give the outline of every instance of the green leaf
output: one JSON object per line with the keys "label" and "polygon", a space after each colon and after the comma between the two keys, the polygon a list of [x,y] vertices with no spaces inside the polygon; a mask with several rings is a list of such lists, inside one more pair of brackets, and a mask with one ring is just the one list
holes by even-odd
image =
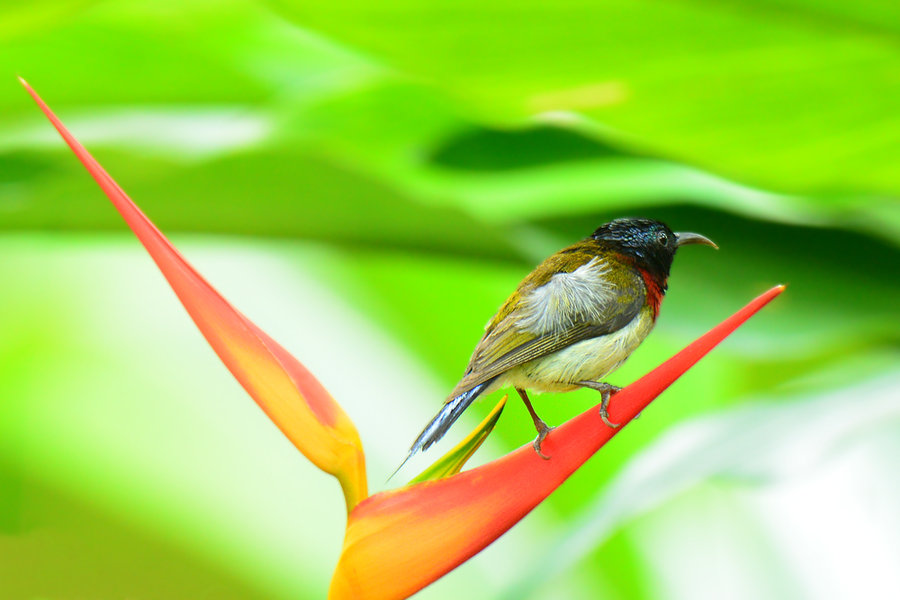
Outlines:
{"label": "green leaf", "polygon": [[900,101],[900,80],[896,79],[898,14],[884,3],[791,2],[702,4],[623,0],[603,2],[555,2],[391,0],[374,4],[368,2],[318,3],[278,0],[273,2],[302,26],[351,45],[436,88],[476,118],[507,125],[549,111],[571,111],[586,116],[587,132],[599,124],[621,142],[752,184],[796,192],[837,193],[852,190],[896,194],[900,191],[900,128],[895,109]]}
{"label": "green leaf", "polygon": [[[519,109],[504,98],[518,93],[515,77],[529,77],[541,89],[556,85],[540,77],[545,58],[536,56],[534,74],[528,55],[509,57],[514,71],[501,70],[487,86],[489,112],[448,78],[429,84],[430,74],[409,77],[388,54],[372,54],[341,32],[353,23],[341,23],[327,39],[291,25],[255,5],[227,1],[212,11],[200,1],[190,0],[181,6],[178,24],[150,3],[104,4],[82,12],[68,5],[72,18],[54,20],[54,27],[17,27],[0,62],[39,85],[86,144],[104,160],[129,192],[169,206],[154,215],[165,229],[313,237],[355,244],[373,243],[484,255],[506,234],[495,227],[565,215],[634,212],[634,207],[690,203],[779,222],[838,225],[900,240],[900,203],[862,193],[873,188],[842,186],[810,196],[772,192],[755,179],[724,168],[718,158],[731,156],[717,147],[712,160],[690,165],[699,132],[678,132],[678,144],[666,142],[671,125],[664,123],[640,138],[600,114]],[[38,120],[27,98],[13,82],[0,90],[0,161],[2,227],[107,229],[114,223],[103,208],[82,202],[79,173]],[[715,141],[755,161],[767,161],[777,147],[780,168],[806,175],[819,169],[843,177],[859,170],[842,158],[841,168],[806,165],[821,160],[819,144],[796,147],[804,136],[772,129],[770,146],[736,144],[732,125],[715,124],[723,116],[676,96],[666,106],[716,127]],[[640,123],[659,121],[658,109],[627,101],[620,107]],[[665,62],[675,81],[697,70],[698,56]],[[497,33],[501,39],[534,29],[543,9]],[[767,132],[784,118],[780,110],[759,115],[747,128]],[[539,29],[573,18],[580,9],[560,5]],[[438,73],[448,68],[448,58],[439,52],[415,60]],[[14,10],[16,23],[39,19],[44,4]],[[554,66],[554,77],[595,77],[599,64],[578,72]],[[895,129],[886,121],[870,128],[889,141]],[[753,99],[739,93],[725,108],[739,110]],[[568,39],[546,49],[553,55],[567,50]],[[475,22],[456,33],[477,33],[484,25]],[[388,43],[402,47],[408,31]],[[515,254],[508,246],[497,251],[507,258]],[[891,160],[892,146],[876,159]],[[834,127],[834,134],[849,140],[847,132]],[[303,9],[319,13],[331,9],[321,6]],[[634,69],[628,77],[641,78],[644,70]],[[625,10],[640,13],[640,2]],[[572,56],[572,69],[584,57]],[[427,49],[439,42],[425,39]]]}
{"label": "green leaf", "polygon": [[[843,383],[827,391],[784,397],[757,398],[752,404],[710,414],[676,425],[635,453],[609,484],[591,494],[592,499],[579,514],[570,515],[565,532],[555,543],[534,557],[533,565],[523,570],[504,598],[539,598],[592,553],[599,551],[617,532],[630,530],[637,519],[662,507],[676,505],[679,497],[692,489],[724,481],[743,489],[758,489],[762,495],[773,494],[791,482],[809,495],[821,494],[818,489],[803,488],[795,482],[797,474],[847,469],[847,453],[856,464],[855,469],[868,468],[879,474],[875,479],[888,483],[878,491],[900,498],[900,488],[890,474],[890,459],[875,464],[855,446],[881,441],[881,451],[896,453],[895,437],[900,409],[894,397],[900,378],[896,370],[868,379],[859,379],[861,366],[863,375],[873,372],[865,363],[876,362],[883,368],[896,363],[898,355],[895,351],[853,359],[843,366]],[[845,547],[838,538],[820,539],[824,552],[841,555]],[[605,570],[618,573],[617,557],[599,561]],[[860,500],[872,491],[858,488],[847,492]],[[848,409],[847,398],[854,398],[853,409]],[[744,548],[750,552],[754,547],[748,543]],[[778,546],[776,537],[768,542]],[[821,373],[828,379],[832,373]]]}

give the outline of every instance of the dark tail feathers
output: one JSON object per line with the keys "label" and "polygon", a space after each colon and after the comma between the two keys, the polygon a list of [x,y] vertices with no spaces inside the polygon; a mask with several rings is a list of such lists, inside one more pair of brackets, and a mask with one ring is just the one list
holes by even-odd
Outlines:
{"label": "dark tail feathers", "polygon": [[440,440],[463,412],[480,394],[494,380],[490,380],[477,385],[471,389],[447,401],[438,413],[421,432],[411,447],[407,456],[391,476],[391,478],[398,472],[415,453],[426,450],[433,444]]}

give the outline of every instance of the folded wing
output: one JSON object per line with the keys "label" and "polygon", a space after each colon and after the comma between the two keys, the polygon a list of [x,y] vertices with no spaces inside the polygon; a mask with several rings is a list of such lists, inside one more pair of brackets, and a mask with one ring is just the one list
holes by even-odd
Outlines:
{"label": "folded wing", "polygon": [[[450,399],[513,368],[565,348],[580,341],[614,332],[628,324],[637,314],[644,304],[646,289],[639,273],[625,265],[588,255],[579,267],[570,272],[557,272],[547,277],[541,278],[541,269],[552,269],[553,265],[541,265],[506,302],[488,325],[485,335],[476,347],[463,378],[450,395]],[[539,286],[533,282],[545,279]]]}

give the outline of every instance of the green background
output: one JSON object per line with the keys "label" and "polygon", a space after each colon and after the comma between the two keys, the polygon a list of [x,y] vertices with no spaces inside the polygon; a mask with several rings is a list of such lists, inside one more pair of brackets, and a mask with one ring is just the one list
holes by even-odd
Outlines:
{"label": "green background", "polygon": [[[421,598],[835,598],[900,596],[900,481],[896,468],[900,455],[900,12],[892,2],[594,2],[414,1],[312,3],[186,0],[177,3],[40,0],[0,8],[0,598],[323,598],[341,546],[345,516],[339,487],[302,457],[252,403],[211,352],[137,242],[16,81],[23,75],[140,206],[222,293],[312,370],[353,418],[365,444],[372,487],[377,491],[460,374],[486,320],[536,262],[616,216],[642,215],[711,237],[722,250],[690,247],[679,252],[657,330],[609,381],[628,384],[773,284],[788,283],[788,291],[699,364],[539,508],[494,545],[420,594]],[[476,461],[489,460],[531,440],[534,431],[522,406],[512,402]],[[537,411],[553,425],[597,402],[592,392],[537,397]],[[490,410],[496,396],[471,408],[444,447],[459,439]],[[438,449],[416,461],[409,476],[440,454]]]}

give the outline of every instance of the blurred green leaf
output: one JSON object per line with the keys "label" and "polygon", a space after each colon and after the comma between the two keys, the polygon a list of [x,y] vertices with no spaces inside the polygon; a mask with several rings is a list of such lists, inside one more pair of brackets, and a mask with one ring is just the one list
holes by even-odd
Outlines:
{"label": "blurred green leaf", "polygon": [[[105,151],[96,152],[132,197],[136,198],[163,230],[299,237],[340,242],[356,246],[385,245],[414,250],[511,258],[518,252],[492,224],[483,224],[455,207],[429,206],[372,178],[302,152],[265,150],[257,152],[236,153],[205,161],[190,168],[181,168],[169,160]],[[0,176],[13,179],[5,196],[6,208],[1,227],[8,229],[70,229],[121,230],[121,223],[68,156],[64,162],[40,156],[15,154],[8,172],[0,168]]]}
{"label": "blurred green leaf", "polygon": [[404,189],[423,203],[460,207],[477,219],[493,223],[511,223],[563,215],[588,215],[598,212],[633,211],[635,206],[692,204],[785,223],[833,226],[868,231],[895,243],[900,242],[900,201],[854,191],[811,196],[782,194],[750,187],[675,161],[638,150],[587,119],[545,114],[534,119],[498,126],[475,120],[430,88],[395,77],[381,77],[368,85],[324,98],[297,111],[283,133],[296,143],[348,159],[359,168]]}
{"label": "blurred green leaf", "polygon": [[[4,531],[0,539],[0,570],[4,598],[90,598],[100,600],[128,597],[160,598],[210,597],[239,600],[272,598],[268,594],[229,573],[210,565],[178,545],[161,540],[152,532],[143,531],[87,501],[81,501],[28,478],[20,484],[20,513],[24,529],[17,531]],[[0,460],[0,518],[9,517],[2,505],[2,496],[8,492],[4,483],[9,472]]]}
{"label": "blurred green leaf", "polygon": [[[421,593],[423,598],[493,598],[534,558],[533,548],[550,548],[575,515],[597,517],[593,502],[613,494],[669,430],[685,431],[710,414],[758,414],[753,407],[768,398],[788,407],[895,372],[899,327],[894,301],[900,267],[898,12],[890,2],[304,3],[188,0],[169,6],[151,0],[124,3],[49,0],[0,8],[0,65],[10,76],[0,85],[0,273],[10,292],[0,298],[0,580],[26,595],[57,590],[32,585],[41,559],[63,574],[61,592],[170,597],[175,590],[311,598],[325,593],[319,575],[336,555],[342,513],[309,522],[301,514],[328,515],[327,491],[243,402],[131,243],[55,231],[123,232],[118,220],[39,116],[13,74],[29,78],[167,233],[250,234],[202,252],[201,270],[288,337],[329,323],[315,350],[299,356],[323,375],[362,429],[375,480],[392,466],[459,376],[491,313],[536,262],[616,215],[645,215],[711,236],[720,252],[680,251],[657,330],[610,380],[626,384],[728,313],[730,308],[777,282],[790,285],[775,305],[667,392],[633,429],[549,499],[546,506],[477,560]],[[662,501],[638,526],[613,525],[553,580],[557,596],[618,598],[673,598],[672,555],[658,559],[676,520],[704,515],[717,499],[707,489]],[[742,510],[716,521],[723,535],[710,541],[761,548],[764,556],[786,556]],[[531,440],[529,416],[516,404],[480,453],[490,456]],[[540,414],[554,425],[597,399],[588,391],[536,399]],[[123,305],[144,304],[147,323],[117,319],[117,304],[97,304],[95,285],[121,286]],[[115,564],[128,576],[92,588],[87,577]],[[797,572],[781,564],[762,593],[779,588]],[[312,270],[332,295],[294,281]],[[406,356],[393,370],[371,367],[392,352]],[[683,473],[661,468],[651,480],[664,486]],[[284,270],[251,260],[260,253],[276,255]],[[729,427],[711,435],[713,447],[727,449]],[[309,538],[335,545],[333,554],[308,548]],[[270,272],[283,286],[265,286],[251,275]],[[463,418],[472,426],[489,406],[477,405]],[[78,545],[94,526],[99,536],[95,546]],[[891,481],[889,464],[870,481]],[[637,489],[621,497],[639,506]]]}
{"label": "blurred green leaf", "polygon": [[[505,224],[565,215],[590,215],[599,212],[633,212],[634,207],[689,203],[782,222],[837,226],[873,232],[886,239],[900,240],[900,202],[874,195],[872,186],[821,189],[814,196],[778,194],[744,185],[668,158],[684,156],[621,136],[593,117],[540,111],[533,120],[505,107],[502,93],[492,97],[497,109],[484,114],[446,89],[452,79],[428,83],[428,78],[396,71],[360,51],[287,24],[255,5],[233,0],[213,10],[201,2],[184,3],[176,21],[168,11],[146,2],[82,10],[48,31],[25,31],[6,46],[1,61],[39,86],[92,149],[114,153],[107,161],[127,190],[140,192],[133,182],[158,181],[172,203],[187,206],[214,198],[219,211],[241,215],[241,219],[222,218],[217,230],[252,234],[303,235],[371,244],[373,232],[385,231],[379,241],[430,231],[433,238],[451,231],[411,219],[392,228],[378,222],[366,232],[332,218],[321,220],[283,212],[285,189],[293,191],[297,202],[315,202],[361,220],[405,211],[361,210],[353,197],[368,198],[374,186],[406,197],[411,213],[435,210],[439,221],[448,210],[466,212],[468,224],[457,223],[453,230],[466,232],[475,221]],[[60,176],[77,171],[11,77],[9,86],[1,86],[0,151],[9,167],[2,176],[8,184],[0,195],[1,227],[108,227],[65,201],[78,201],[76,180]],[[166,229],[209,230],[209,217],[189,208],[170,221],[157,216]],[[482,253],[487,250],[475,240],[493,236],[486,228],[466,240],[434,244],[438,249]],[[787,157],[782,148],[779,162],[802,174],[809,151]],[[272,180],[273,169],[245,158],[248,152],[282,164]],[[733,144],[730,129],[711,123],[720,142]],[[203,191],[181,192],[180,181],[202,181]],[[754,146],[735,144],[735,152],[766,155]],[[344,180],[329,181],[317,175],[320,167]],[[706,119],[718,113],[697,104],[696,113]],[[821,166],[830,173],[842,174],[853,166],[845,161],[841,169]],[[558,13],[574,20],[581,9],[569,8]],[[491,87],[512,84],[506,71]],[[163,36],[171,49],[161,53],[155,41]],[[679,149],[693,146],[692,136],[681,136]],[[731,104],[735,110],[751,99],[741,95]],[[147,168],[151,158],[161,163],[156,173]],[[511,27],[504,36],[523,35]],[[772,117],[789,121],[781,110]],[[58,69],[61,60],[74,68]],[[715,162],[711,171],[726,172]],[[745,124],[757,132],[759,123]]]}
{"label": "blurred green leaf", "polygon": [[23,3],[5,3],[0,6],[0,43],[31,33],[42,28],[53,26],[61,20],[72,16],[86,7],[96,4],[98,0],[34,0],[33,2]]}
{"label": "blurred green leaf", "polygon": [[[543,586],[552,586],[554,581],[639,516],[651,511],[691,489],[713,480],[744,482],[751,486],[789,477],[794,473],[826,468],[852,441],[866,440],[886,422],[894,433],[900,416],[900,407],[893,397],[900,381],[895,373],[838,389],[829,394],[763,402],[699,418],[672,428],[634,456],[627,466],[601,491],[597,492],[585,510],[567,524],[568,533],[535,559],[533,566],[522,571],[522,576],[506,597],[511,598],[543,597]],[[871,362],[892,363],[898,359],[897,352],[867,357]],[[828,552],[843,553],[843,545],[822,540]],[[850,396],[854,399],[852,410],[847,406]],[[891,491],[896,498],[900,489],[895,486]],[[848,491],[858,495],[867,493],[863,490]],[[776,581],[786,581],[785,572]]]}
{"label": "blurred green leaf", "polygon": [[621,133],[614,134],[633,145],[758,185],[799,192],[839,192],[851,190],[896,194],[900,191],[898,169],[900,130],[894,109],[900,100],[900,81],[894,76],[897,59],[897,12],[883,2],[853,4],[797,2],[698,4],[621,1],[598,3],[575,1],[549,4],[538,2],[428,2],[404,0],[375,4],[358,1],[341,5],[271,0],[300,25],[339,39],[439,88],[461,106],[492,121],[509,123],[546,111],[576,111]]}

